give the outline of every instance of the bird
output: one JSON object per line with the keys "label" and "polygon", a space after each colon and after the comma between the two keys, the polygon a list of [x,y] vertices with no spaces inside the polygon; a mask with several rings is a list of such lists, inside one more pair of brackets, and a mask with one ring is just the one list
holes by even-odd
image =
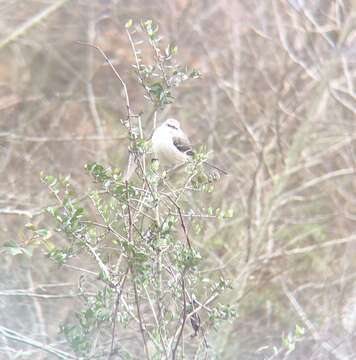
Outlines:
{"label": "bird", "polygon": [[[194,151],[187,136],[181,128],[180,122],[173,118],[169,118],[156,128],[152,136],[152,149],[156,160],[157,160],[164,165],[177,166],[191,161],[194,155]],[[209,163],[204,162],[205,165],[214,169],[225,175],[227,174],[227,172]]]}

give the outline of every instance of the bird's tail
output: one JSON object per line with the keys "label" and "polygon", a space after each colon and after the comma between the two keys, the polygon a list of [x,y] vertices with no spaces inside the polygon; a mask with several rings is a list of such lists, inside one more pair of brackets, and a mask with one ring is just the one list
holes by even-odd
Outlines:
{"label": "bird's tail", "polygon": [[216,170],[220,173],[224,175],[229,175],[227,174],[229,173],[224,170],[218,167],[207,162],[204,162],[204,165],[208,167]]}

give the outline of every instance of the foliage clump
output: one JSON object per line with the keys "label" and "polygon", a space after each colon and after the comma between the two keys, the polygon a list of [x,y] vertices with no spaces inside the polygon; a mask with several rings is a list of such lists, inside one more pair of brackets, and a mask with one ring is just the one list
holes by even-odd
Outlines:
{"label": "foliage clump", "polygon": [[[236,316],[236,308],[218,302],[219,295],[229,288],[227,281],[220,276],[203,277],[204,259],[209,252],[201,253],[191,236],[191,221],[196,213],[193,200],[200,191],[213,191],[213,185],[204,174],[202,164],[206,158],[203,154],[196,156],[191,165],[183,168],[183,181],[176,181],[175,171],[165,171],[150,161],[148,131],[151,118],[145,119],[143,114],[137,115],[131,107],[126,86],[119,73],[106,58],[124,87],[127,107],[127,116],[120,121],[126,130],[129,141],[129,161],[135,165],[136,175],[129,180],[124,176],[123,170],[96,163],[85,164],[85,168],[95,187],[84,194],[76,194],[72,188],[69,177],[42,176],[42,180],[58,203],[46,209],[54,224],[53,229],[32,227],[34,238],[39,239],[49,257],[60,265],[73,264],[78,259],[89,257],[94,269],[89,275],[84,272],[79,285],[82,309],[76,312],[76,319],[62,325],[61,330],[74,352],[80,356],[102,358],[117,354],[124,358],[130,358],[130,353],[135,356],[156,359],[189,356],[209,353],[207,334],[223,320],[228,320]],[[144,91],[144,96],[152,105],[154,119],[161,108],[174,101],[173,90],[186,80],[199,77],[199,71],[175,64],[177,47],[170,44],[162,50],[157,26],[150,19],[136,26],[130,20],[126,25],[126,30],[135,58],[134,66],[137,79]],[[147,42],[152,51],[153,65],[145,65],[134,38],[138,31],[145,33]],[[218,221],[232,216],[231,211],[209,208],[209,214],[199,213],[200,220]],[[125,334],[133,334],[134,339],[125,343]]]}

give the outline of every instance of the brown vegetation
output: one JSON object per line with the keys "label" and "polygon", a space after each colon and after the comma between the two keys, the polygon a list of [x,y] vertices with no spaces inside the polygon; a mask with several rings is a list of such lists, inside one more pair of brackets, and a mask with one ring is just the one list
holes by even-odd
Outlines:
{"label": "brown vegetation", "polygon": [[[201,81],[188,82],[178,89],[175,102],[156,115],[159,122],[170,116],[178,118],[196,146],[205,145],[216,163],[229,171],[229,176],[221,178],[214,192],[194,200],[196,207],[233,208],[234,216],[225,222],[204,221],[199,234],[192,235],[193,246],[207,254],[203,261],[207,276],[217,272],[230,279],[234,288],[219,301],[237,306],[238,317],[210,334],[207,341],[221,359],[353,359],[356,355],[355,221],[356,217],[355,99],[356,14],[354,0],[286,1],[271,0],[206,1],[202,0],[148,1],[0,1],[0,254],[0,358],[49,359],[59,355],[47,350],[71,352],[58,334],[59,325],[73,317],[73,311],[80,306],[78,283],[82,271],[66,266],[60,267],[48,259],[40,248],[29,243],[31,236],[24,224],[43,224],[42,209],[53,202],[40,179],[40,173],[70,175],[72,185],[83,193],[91,187],[91,181],[84,171],[84,164],[91,162],[126,168],[128,142],[120,120],[127,115],[122,86],[98,52],[75,41],[96,43],[108,54],[127,84],[132,108],[142,115],[146,138],[154,128],[151,104],[142,102],[142,89],[136,81],[132,67],[134,59],[125,30],[125,23],[132,18],[136,23],[149,18],[159,25],[164,41],[178,45],[180,61],[201,70]],[[306,332],[294,338],[296,349],[288,354],[287,333],[295,334],[296,324]],[[138,329],[126,335],[137,345]],[[83,259],[82,267],[93,271],[93,264]],[[192,221],[187,227],[194,234],[196,223]],[[26,255],[29,245],[33,246],[33,256]]]}

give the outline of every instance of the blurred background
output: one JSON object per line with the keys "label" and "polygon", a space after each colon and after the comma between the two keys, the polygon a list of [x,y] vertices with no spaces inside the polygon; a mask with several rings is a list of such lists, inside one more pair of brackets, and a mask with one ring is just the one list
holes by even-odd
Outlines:
{"label": "blurred background", "polygon": [[[238,308],[238,318],[215,333],[209,341],[220,359],[356,359],[356,195],[356,116],[356,2],[352,0],[149,0],[57,0],[0,0],[0,359],[50,359],[56,356],[43,350],[43,345],[69,350],[59,333],[59,324],[67,322],[80,302],[77,289],[81,272],[52,263],[38,247],[27,247],[30,235],[25,226],[28,222],[37,225],[43,221],[42,209],[53,202],[40,179],[40,173],[70,175],[72,184],[84,193],[91,185],[83,165],[94,160],[107,166],[125,167],[127,156],[126,134],[120,122],[126,111],[121,85],[98,52],[75,42],[84,41],[99,45],[118,68],[128,87],[133,109],[142,115],[146,137],[154,129],[150,104],[142,102],[142,90],[137,83],[132,66],[134,59],[125,31],[125,24],[130,18],[136,23],[149,18],[159,25],[163,43],[177,44],[179,62],[201,70],[202,79],[187,82],[175,92],[176,101],[158,114],[158,123],[169,116],[178,118],[196,146],[205,144],[215,162],[229,172],[205,201],[215,206],[232,208],[235,214],[229,222],[207,222],[194,244],[211,253],[206,266],[223,272],[232,282],[233,289],[225,300]],[[289,335],[296,349],[292,352],[283,351]]]}

